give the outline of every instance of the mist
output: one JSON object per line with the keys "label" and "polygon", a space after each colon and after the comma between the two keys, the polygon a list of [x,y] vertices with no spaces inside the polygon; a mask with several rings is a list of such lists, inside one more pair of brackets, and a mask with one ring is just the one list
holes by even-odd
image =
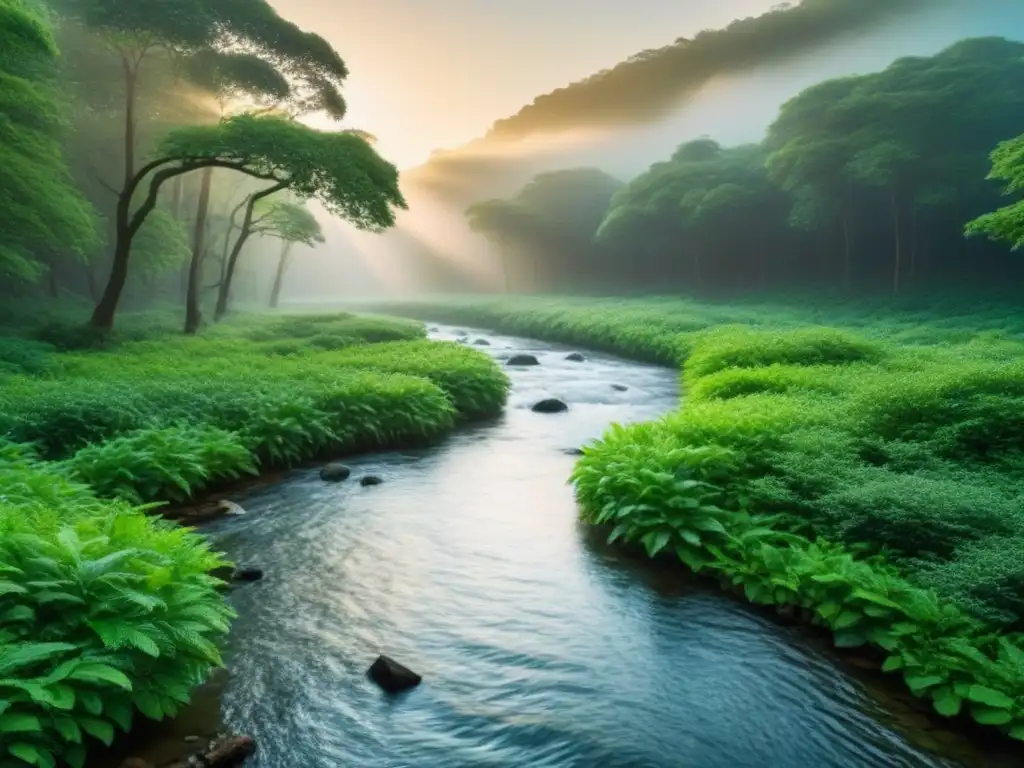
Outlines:
{"label": "mist", "polygon": [[787,45],[769,45],[733,59],[715,59],[716,68],[691,73],[658,63],[680,54],[677,45],[647,55],[655,66],[625,62],[607,71],[624,73],[630,89],[656,77],[656,87],[640,88],[644,96],[623,99],[621,91],[583,81],[539,98],[512,117],[497,120],[488,135],[463,147],[438,152],[427,164],[403,172],[401,185],[411,205],[394,230],[371,241],[341,225],[314,256],[295,266],[288,297],[316,301],[331,297],[497,288],[501,273],[490,245],[467,229],[464,209],[478,200],[512,195],[538,173],[565,168],[596,167],[626,182],[673,152],[681,143],[707,135],[727,146],[760,141],[783,103],[801,91],[826,79],[878,71],[902,56],[930,56],[962,38],[998,35],[1024,39],[1024,15],[1012,0],[983,0],[977,3],[947,2],[839,5],[821,24],[791,24]]}

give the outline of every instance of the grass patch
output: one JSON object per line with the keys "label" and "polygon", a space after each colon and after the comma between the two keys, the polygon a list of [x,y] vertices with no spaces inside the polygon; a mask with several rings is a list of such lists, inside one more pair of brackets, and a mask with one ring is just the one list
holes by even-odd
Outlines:
{"label": "grass patch", "polygon": [[885,669],[901,673],[914,693],[930,698],[941,715],[967,711],[977,720],[1024,740],[1024,492],[1024,319],[1015,309],[991,306],[980,312],[954,303],[908,301],[899,306],[824,302],[702,303],[672,298],[633,299],[504,297],[377,305],[379,311],[578,344],[682,367],[685,392],[682,408],[653,423],[611,428],[580,460],[573,478],[584,519],[610,528],[612,538],[642,543],[652,556],[667,552],[741,590],[754,602],[795,608],[833,630],[840,646],[871,645],[886,655]]}

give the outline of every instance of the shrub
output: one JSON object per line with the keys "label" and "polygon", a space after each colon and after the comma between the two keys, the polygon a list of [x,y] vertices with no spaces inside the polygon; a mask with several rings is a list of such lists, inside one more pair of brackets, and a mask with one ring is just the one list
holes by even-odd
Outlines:
{"label": "shrub", "polygon": [[257,468],[248,448],[241,438],[232,433],[210,427],[175,426],[140,430],[78,451],[66,464],[74,476],[90,486],[100,496],[122,499],[136,503],[154,500],[185,501],[197,491],[217,481],[240,478],[243,474],[256,474]]}
{"label": "shrub", "polygon": [[9,764],[84,766],[90,740],[110,743],[117,728],[128,731],[136,711],[156,720],[175,713],[220,659],[216,646],[232,615],[208,573],[223,563],[201,538],[180,527],[146,516],[143,509],[98,500],[87,488],[68,479],[55,464],[37,463],[29,447],[0,443],[0,723]]}
{"label": "shrub", "polygon": [[687,360],[685,369],[688,379],[694,379],[730,368],[758,368],[775,364],[811,366],[826,365],[845,365],[856,362],[871,362],[879,360],[884,354],[879,346],[855,335],[832,328],[808,328],[784,331],[757,330],[740,326],[714,328],[701,336]]}

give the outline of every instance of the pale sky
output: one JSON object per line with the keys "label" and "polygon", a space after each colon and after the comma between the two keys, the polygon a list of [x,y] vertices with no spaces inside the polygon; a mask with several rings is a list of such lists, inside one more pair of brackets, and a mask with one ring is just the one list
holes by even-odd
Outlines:
{"label": "pale sky", "polygon": [[424,161],[433,149],[455,147],[483,134],[495,119],[508,116],[540,94],[609,67],[642,49],[658,47],[706,28],[718,28],[738,17],[761,14],[777,3],[772,0],[270,0],[282,15],[330,40],[345,60],[351,72],[345,91],[349,107],[347,125],[369,131],[378,137],[380,153],[403,169]]}

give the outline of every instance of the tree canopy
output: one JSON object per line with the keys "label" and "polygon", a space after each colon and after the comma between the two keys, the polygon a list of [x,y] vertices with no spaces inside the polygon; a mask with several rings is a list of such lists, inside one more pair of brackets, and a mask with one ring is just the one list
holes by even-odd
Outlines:
{"label": "tree canopy", "polygon": [[72,182],[62,151],[60,140],[65,124],[59,93],[53,81],[56,73],[56,48],[46,20],[21,0],[0,0],[0,276],[32,281],[38,278],[45,269],[45,259],[64,253],[84,254],[94,239],[95,214],[88,202]]}
{"label": "tree canopy", "polygon": [[981,235],[1009,244],[1015,251],[1024,246],[1024,134],[1014,139],[1001,143],[992,155],[993,166],[988,178],[1003,182],[1005,194],[1021,198],[1014,203],[1000,208],[994,212],[982,215],[968,224],[967,231],[968,235]]}
{"label": "tree canopy", "polygon": [[[1002,248],[981,238],[964,241],[963,223],[1001,205],[999,181],[1016,195],[1020,144],[1011,140],[998,149],[988,178],[991,148],[1017,134],[1024,123],[1024,44],[997,37],[964,40],[930,57],[904,57],[878,73],[834,79],[808,88],[783,105],[761,144],[728,148],[707,137],[684,143],[668,159],[656,163],[613,195],[596,228],[579,219],[576,240],[593,237],[607,256],[592,263],[605,285],[665,286],[668,281],[692,290],[718,292],[800,285],[897,292],[932,281],[995,279],[1000,283],[1018,268]],[[577,262],[556,245],[559,239],[536,224],[517,196],[507,201],[492,201],[469,208],[471,226],[498,239],[522,241],[528,231],[550,272]],[[1019,244],[1019,206],[1012,204],[973,223],[969,232]],[[559,210],[551,200],[542,210]]]}

